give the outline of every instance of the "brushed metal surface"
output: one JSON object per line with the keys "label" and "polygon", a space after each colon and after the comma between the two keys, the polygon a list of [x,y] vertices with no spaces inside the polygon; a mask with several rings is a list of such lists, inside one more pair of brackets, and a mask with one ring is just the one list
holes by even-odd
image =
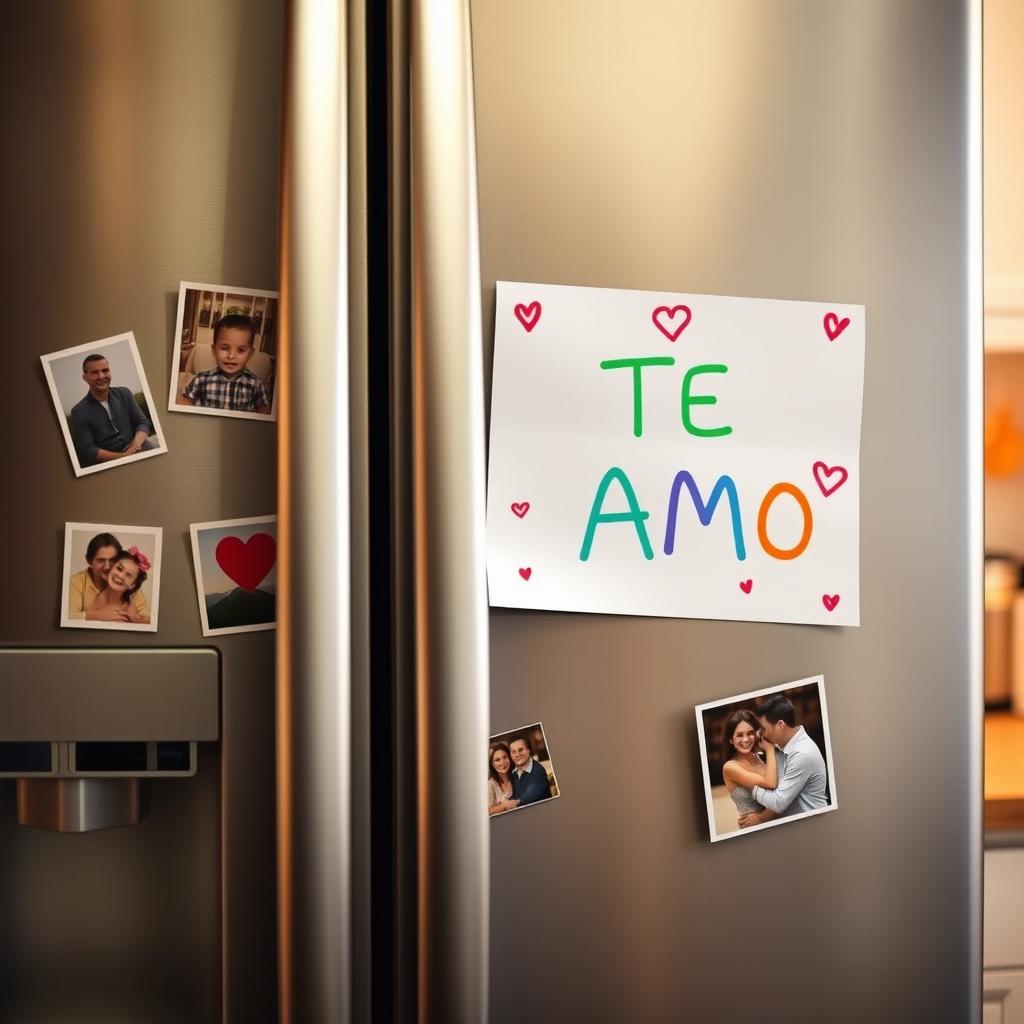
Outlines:
{"label": "brushed metal surface", "polygon": [[48,648],[0,648],[0,741],[90,740],[113,741],[142,740],[193,740],[214,741],[219,738],[219,655],[215,649],[120,648]]}
{"label": "brushed metal surface", "polygon": [[205,909],[218,907],[219,885],[216,863],[209,855],[218,848],[217,807],[217,757],[213,745],[200,745],[197,778],[149,783],[149,812],[138,825],[70,835],[16,825],[16,788],[13,782],[0,787],[0,866],[5,927],[0,973],[0,1020],[28,1024],[93,1021],[114,1024],[175,1024],[221,1020],[217,978],[219,934],[205,927]]}
{"label": "brushed metal surface", "polygon": [[390,550],[392,565],[392,667],[394,828],[393,833],[394,954],[390,971],[396,1020],[414,1020],[418,1007],[417,798],[416,620],[414,483],[413,476],[413,357],[412,334],[409,49],[409,22],[406,3],[391,3],[388,10],[388,249],[389,406],[391,443],[389,478],[391,499]]}
{"label": "brushed metal surface", "polygon": [[350,679],[349,826],[351,934],[360,938],[351,943],[350,997],[353,1021],[370,1020],[375,1008],[371,1006],[371,943],[374,915],[371,898],[371,745],[374,741],[370,715],[372,662],[377,655],[371,644],[371,520],[373,516],[370,501],[370,398],[369,394],[370,292],[368,201],[369,65],[367,50],[369,0],[348,0],[347,116],[348,120],[347,172],[348,310],[350,502],[349,561],[350,593]]}
{"label": "brushed metal surface", "polygon": [[140,779],[56,779],[19,779],[16,784],[17,798],[17,823],[22,826],[46,829],[63,833],[77,833],[139,824],[143,814]]}
{"label": "brushed metal surface", "polygon": [[478,767],[488,734],[488,635],[484,540],[485,453],[476,157],[469,6],[467,0],[413,0],[409,5],[409,92],[410,114],[414,557],[415,561],[418,833],[418,1017],[423,1022],[480,1021],[487,1015],[488,925],[488,828],[484,776]]}
{"label": "brushed metal surface", "polygon": [[[0,118],[8,144],[0,169],[6,365],[14,382],[0,409],[0,472],[7,483],[3,517],[6,550],[31,555],[31,570],[0,596],[0,643],[21,645],[110,647],[112,634],[57,627],[64,521],[159,524],[165,531],[158,635],[118,634],[116,644],[138,649],[202,644],[187,524],[275,512],[275,425],[160,411],[170,452],[153,459],[75,480],[40,369],[39,355],[133,329],[154,397],[168,392],[177,291],[181,279],[276,288],[283,0],[71,0],[0,8]],[[0,785],[0,896],[5,925],[0,942],[0,1019],[28,1023],[92,1019],[110,1023],[274,1020],[276,999],[273,632],[215,638],[223,660],[221,743],[200,746],[196,778],[151,783],[151,814],[138,827],[67,837],[15,826],[14,783]],[[52,985],[59,964],[64,985]]]}
{"label": "brushed metal surface", "polygon": [[341,0],[297,0],[290,8],[283,159],[282,222],[282,340],[279,454],[280,566],[277,681],[279,1019],[286,1024],[317,1020],[351,1020],[352,710],[350,512],[349,345],[349,160],[348,85],[350,49],[347,7]]}
{"label": "brushed metal surface", "polygon": [[[847,629],[492,610],[491,614],[492,732],[541,719],[554,751],[561,797],[547,806],[492,821],[491,1021],[521,1020],[525,1005],[554,1020],[733,1022],[752,1013],[802,1022],[978,1020],[980,966],[980,384],[976,2],[778,2],[654,0],[625,9],[609,0],[499,3],[473,3],[484,310],[490,347],[495,279],[865,303],[868,320],[862,452],[862,627]],[[839,812],[713,846],[707,843],[693,705],[819,672],[827,681],[834,764],[844,797]]]}

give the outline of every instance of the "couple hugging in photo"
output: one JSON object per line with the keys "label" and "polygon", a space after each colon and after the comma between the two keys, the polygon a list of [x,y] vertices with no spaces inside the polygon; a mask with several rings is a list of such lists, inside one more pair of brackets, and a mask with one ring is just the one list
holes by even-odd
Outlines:
{"label": "couple hugging in photo", "polygon": [[759,705],[756,713],[746,708],[733,713],[726,722],[722,753],[724,783],[737,808],[739,828],[744,828],[764,823],[778,817],[801,814],[827,807],[826,788],[827,775],[825,761],[817,745],[801,725],[797,727],[794,704],[784,694],[772,694]]}
{"label": "couple hugging in photo", "polygon": [[552,797],[551,787],[545,767],[533,757],[528,738],[524,735],[516,735],[507,743],[499,741],[492,744],[489,751],[488,814],[495,815]]}

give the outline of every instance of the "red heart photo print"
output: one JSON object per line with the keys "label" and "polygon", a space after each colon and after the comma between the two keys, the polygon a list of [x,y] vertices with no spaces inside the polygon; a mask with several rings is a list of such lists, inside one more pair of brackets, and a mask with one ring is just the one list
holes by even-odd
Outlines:
{"label": "red heart photo print", "polygon": [[190,527],[192,542],[200,616],[204,636],[274,629],[276,624],[277,543],[275,516],[195,524]]}

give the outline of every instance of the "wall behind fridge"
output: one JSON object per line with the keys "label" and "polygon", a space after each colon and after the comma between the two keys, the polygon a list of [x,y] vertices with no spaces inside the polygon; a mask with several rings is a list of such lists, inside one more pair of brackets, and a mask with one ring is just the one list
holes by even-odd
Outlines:
{"label": "wall behind fridge", "polygon": [[[802,1022],[973,1020],[979,1009],[980,691],[972,691],[971,592],[980,578],[980,525],[972,520],[969,437],[972,371],[968,244],[968,50],[976,9],[960,2],[651,2],[629,6],[588,0],[499,4],[477,0],[473,14],[485,324],[492,326],[496,279],[865,304],[867,347],[861,469],[861,627],[857,629],[491,610],[491,733],[542,720],[558,777],[559,800],[492,820],[491,1020],[734,1021],[757,1015]],[[820,673],[826,681],[839,810],[712,846],[708,841],[693,706]]]}
{"label": "wall behind fridge", "polygon": [[[10,580],[0,601],[0,643],[33,645],[216,646],[222,651],[222,741],[202,748],[196,778],[153,782],[150,815],[137,827],[67,836],[15,826],[12,783],[0,784],[0,1018],[6,1020],[217,1021],[223,1009],[237,1020],[273,1020],[275,1014],[273,632],[202,639],[188,536],[188,523],[275,513],[275,425],[166,412],[178,284],[181,279],[276,289],[283,3],[187,0],[54,2],[5,6],[0,14],[4,147],[2,186],[5,398],[2,405],[5,548]],[[75,480],[41,371],[39,355],[134,330],[170,453]],[[58,619],[64,522],[162,525],[164,536],[159,632],[155,635],[59,630]]]}

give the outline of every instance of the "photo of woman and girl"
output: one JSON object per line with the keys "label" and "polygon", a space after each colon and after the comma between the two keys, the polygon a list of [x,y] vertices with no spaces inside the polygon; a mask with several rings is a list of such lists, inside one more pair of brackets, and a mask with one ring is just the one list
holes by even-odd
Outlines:
{"label": "photo of woman and girl", "polygon": [[697,713],[711,840],[829,810],[836,807],[822,678],[818,677],[780,690],[761,691],[697,708]]}
{"label": "photo of woman and girl", "polygon": [[[61,625],[82,628],[133,629],[153,632],[156,628],[156,611],[154,595],[154,564],[160,548],[159,532],[136,527],[98,528],[89,524],[67,524],[65,542],[65,596]],[[112,532],[115,528],[132,543],[126,545]],[[72,571],[84,561],[85,568]]]}
{"label": "photo of woman and girl", "polygon": [[518,809],[559,796],[542,724],[537,724],[491,737],[488,752],[488,814],[492,816]]}

